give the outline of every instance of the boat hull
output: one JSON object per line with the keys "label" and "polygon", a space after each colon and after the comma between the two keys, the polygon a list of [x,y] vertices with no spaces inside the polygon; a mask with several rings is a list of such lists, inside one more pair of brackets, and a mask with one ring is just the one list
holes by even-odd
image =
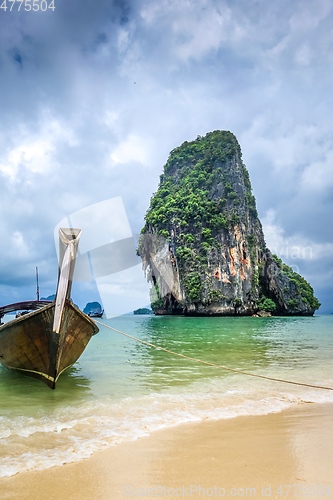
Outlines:
{"label": "boat hull", "polygon": [[0,327],[0,363],[5,367],[23,374],[40,379],[54,390],[59,376],[68,368],[74,364],[83,352],[91,337],[99,331],[97,325],[71,302],[67,299],[63,310],[60,330],[58,334],[53,329],[55,302],[7,323]]}

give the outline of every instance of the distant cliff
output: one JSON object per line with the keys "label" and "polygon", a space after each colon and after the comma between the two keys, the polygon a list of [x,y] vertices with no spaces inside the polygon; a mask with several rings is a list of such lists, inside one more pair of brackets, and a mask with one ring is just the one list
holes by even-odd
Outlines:
{"label": "distant cliff", "polygon": [[98,302],[88,302],[82,311],[86,314],[92,313],[96,313],[98,314],[102,312],[102,307],[100,303]]}
{"label": "distant cliff", "polygon": [[263,231],[257,212],[248,172],[243,162],[240,146],[235,136],[228,131],[214,131],[191,142],[185,142],[171,152],[160,179],[158,191],[152,196],[150,206],[145,217],[146,223],[142,231],[139,248],[148,280],[152,282],[151,298],[154,314],[219,315],[252,315],[260,311],[280,315],[312,315],[320,305],[307,281],[287,266],[266,247]]}

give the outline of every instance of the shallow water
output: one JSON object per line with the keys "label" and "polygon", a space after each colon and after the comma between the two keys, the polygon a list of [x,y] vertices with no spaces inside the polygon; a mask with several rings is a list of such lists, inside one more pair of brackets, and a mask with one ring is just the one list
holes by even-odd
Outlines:
{"label": "shallow water", "polygon": [[[40,469],[81,459],[88,456],[94,451],[145,435],[154,430],[184,422],[205,419],[231,418],[240,415],[258,415],[281,410],[293,403],[333,401],[333,392],[280,383],[241,375],[180,358],[144,345],[100,326],[100,333],[93,337],[79,361],[59,378],[56,391],[52,391],[40,381],[9,372],[0,366],[0,477],[12,475],[23,470]],[[122,316],[101,322],[141,339],[173,351],[213,363],[273,377],[333,387],[332,359],[333,349],[333,316],[320,316],[301,318],[201,318],[138,316]]]}

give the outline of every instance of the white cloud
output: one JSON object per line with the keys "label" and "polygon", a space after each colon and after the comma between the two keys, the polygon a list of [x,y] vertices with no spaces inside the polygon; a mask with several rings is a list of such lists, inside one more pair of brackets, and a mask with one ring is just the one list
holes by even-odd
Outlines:
{"label": "white cloud", "polygon": [[13,181],[15,180],[18,170],[21,165],[32,172],[46,172],[50,166],[51,162],[51,156],[55,149],[53,144],[49,141],[36,139],[34,142],[24,143],[8,152],[7,158],[0,164],[0,170]]}
{"label": "white cloud", "polygon": [[263,229],[265,237],[266,243],[271,252],[283,259],[284,258],[290,262],[294,260],[303,260],[307,261],[333,258],[333,243],[318,243],[309,238],[296,233],[290,236],[286,236],[284,229],[275,222],[276,214],[274,210],[270,209],[262,220]]}
{"label": "white cloud", "polygon": [[27,243],[24,238],[23,234],[19,231],[15,231],[12,236],[11,239],[11,250],[14,251],[17,256],[17,257],[26,259],[30,255],[30,251]]}
{"label": "white cloud", "polygon": [[333,188],[333,150],[331,150],[326,153],[324,158],[320,161],[315,161],[306,167],[302,174],[301,183],[304,188],[308,191],[315,191],[325,193]]}
{"label": "white cloud", "polygon": [[149,146],[147,143],[147,139],[134,134],[130,134],[126,140],[121,142],[118,146],[111,154],[111,158],[114,163],[126,163],[132,161],[136,161],[144,164],[149,162],[150,157]]}
{"label": "white cloud", "polygon": [[325,19],[329,15],[333,8],[331,0],[316,0],[316,3],[310,2],[300,2],[290,19],[290,26],[292,30],[297,32],[299,31],[307,33],[312,30],[316,29],[321,21]]}
{"label": "white cloud", "polygon": [[308,66],[310,63],[312,59],[312,51],[307,43],[303,44],[302,44],[296,52],[295,59],[295,61],[299,64],[304,66]]}
{"label": "white cloud", "polygon": [[[275,116],[264,113],[255,117],[249,129],[243,133],[242,137],[245,142],[252,145],[251,149],[259,150],[271,159],[277,172],[289,171],[307,163],[318,157],[323,152],[323,147],[329,147],[329,141],[323,144],[322,129],[316,126],[310,121],[307,123],[294,123],[290,116],[285,116],[285,120],[277,124],[276,122],[279,118],[278,110],[275,110]],[[283,110],[281,114],[283,119]]]}
{"label": "white cloud", "polygon": [[131,40],[131,31],[128,27],[125,29],[121,27],[118,32],[118,38],[117,40],[118,48],[121,53],[127,50],[130,44]]}
{"label": "white cloud", "polygon": [[97,285],[107,317],[111,317],[117,315],[125,314],[139,308],[147,306],[150,302],[149,293],[150,286],[147,282],[144,275],[141,264],[114,274],[96,279]]}
{"label": "white cloud", "polygon": [[235,43],[238,39],[242,39],[246,33],[244,29],[237,23],[232,15],[232,9],[224,2],[220,2],[218,6],[215,3],[208,0],[191,1],[187,0],[181,0],[176,2],[168,0],[163,0],[157,3],[150,3],[146,2],[140,13],[142,18],[147,25],[151,26],[157,23],[164,23],[166,29],[171,31],[170,46],[173,56],[185,62],[190,59],[199,60],[212,50],[216,51],[224,42]]}
{"label": "white cloud", "polygon": [[2,159],[0,157],[0,171],[12,181],[15,181],[21,168],[33,173],[47,173],[52,167],[57,166],[55,155],[58,142],[64,142],[74,145],[76,142],[72,131],[62,123],[49,116],[43,118],[42,122],[36,132],[30,132],[27,127],[21,124],[14,129],[11,134],[16,145],[12,147]]}

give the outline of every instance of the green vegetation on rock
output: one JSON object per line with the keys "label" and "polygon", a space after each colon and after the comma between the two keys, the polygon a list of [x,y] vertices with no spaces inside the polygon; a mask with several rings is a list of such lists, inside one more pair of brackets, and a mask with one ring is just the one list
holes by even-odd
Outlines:
{"label": "green vegetation on rock", "polygon": [[[251,216],[256,220],[255,199],[252,194],[249,174],[241,159],[241,152],[237,139],[232,133],[225,131],[215,131],[190,142],[185,142],[171,152],[160,179],[160,186],[151,199],[150,207],[145,217],[146,223],[141,233],[152,231],[162,236],[168,241],[172,241],[171,232],[175,233],[176,256],[183,285],[189,303],[198,303],[202,298],[202,292],[206,289],[208,302],[215,302],[223,297],[222,291],[214,290],[204,276],[207,270],[210,251],[219,249],[219,244],[215,237],[222,232],[226,233],[246,216],[246,209],[252,208]],[[235,183],[234,171],[230,167],[233,163],[236,155],[241,169],[236,181],[244,179],[243,184]],[[235,192],[237,187],[245,192],[240,196]],[[156,308],[159,303],[157,297],[152,306]]]}
{"label": "green vegetation on rock", "polygon": [[146,315],[153,314],[153,311],[151,309],[145,308],[140,308],[138,309],[133,311],[133,314],[136,315]]}
{"label": "green vegetation on rock", "polygon": [[[241,149],[235,136],[230,131],[214,131],[191,142],[186,141],[180,146],[172,150],[163,171],[157,192],[153,194],[146,216],[138,251],[145,262],[144,268],[149,270],[147,277],[153,284],[151,291],[151,307],[160,314],[192,314],[254,314],[258,309],[277,314],[298,314],[311,315],[320,305],[307,281],[295,272],[267,249],[252,190],[249,174],[242,160]],[[160,238],[163,249],[159,272],[156,259],[158,251],[154,250],[154,260],[150,255],[150,243],[145,246],[144,239],[148,236],[152,242],[153,237]],[[162,276],[168,267],[168,274],[166,281]],[[175,281],[175,286],[170,285],[170,279]],[[171,267],[167,265],[167,254]]]}
{"label": "green vegetation on rock", "polygon": [[153,311],[155,311],[159,309],[163,306],[163,300],[160,295],[159,288],[157,284],[156,284],[152,286],[150,290],[150,295],[151,307]]}
{"label": "green vegetation on rock", "polygon": [[[192,232],[193,228],[210,229],[213,233],[220,230],[225,230],[239,221],[238,207],[239,203],[239,198],[230,181],[232,177],[226,167],[236,153],[241,157],[241,152],[237,139],[232,133],[223,131],[215,131],[192,142],[185,142],[179,147],[172,151],[164,168],[164,172],[160,177],[160,184],[158,190],[152,197],[149,209],[145,217],[146,223],[143,232],[151,226],[157,229],[160,235],[170,239],[171,225],[181,229],[185,233]],[[242,163],[242,175],[246,172],[245,183],[247,204],[253,209],[253,216],[256,217],[255,200],[251,192],[251,185],[246,167]],[[210,193],[214,188],[223,190],[223,197],[218,197],[211,199]]]}
{"label": "green vegetation on rock", "polygon": [[[309,305],[309,306],[315,310],[319,309],[320,305],[321,305],[317,298],[314,295],[314,291],[310,284],[301,276],[297,273],[293,271],[291,267],[283,263],[282,260],[275,255],[271,256],[277,264],[281,272],[289,278],[289,283],[294,284],[295,292],[302,297],[302,301]],[[288,306],[290,309],[294,309],[297,307],[298,303],[297,299],[293,299],[288,301]]]}
{"label": "green vegetation on rock", "polygon": [[274,301],[268,298],[263,297],[258,303],[258,309],[266,312],[270,312],[273,313],[276,309],[277,307]]}

